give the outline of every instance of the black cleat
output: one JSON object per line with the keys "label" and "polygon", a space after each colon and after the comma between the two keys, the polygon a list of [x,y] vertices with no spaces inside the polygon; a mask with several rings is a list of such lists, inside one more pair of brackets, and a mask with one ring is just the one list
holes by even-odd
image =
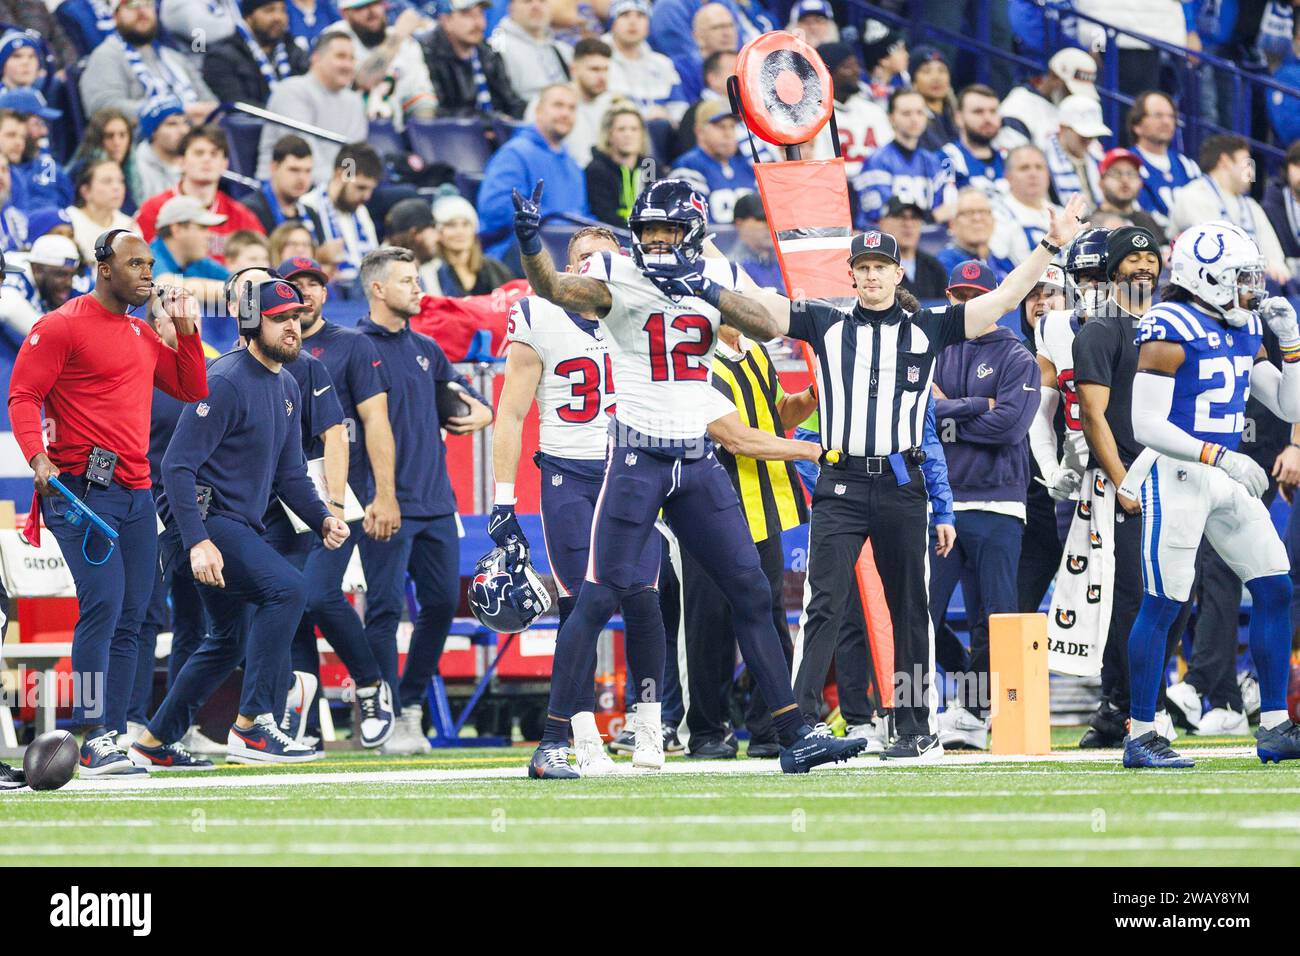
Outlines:
{"label": "black cleat", "polygon": [[937,735],[931,734],[900,734],[881,754],[881,759],[901,763],[912,763],[931,762],[941,760],[944,754],[944,749]]}
{"label": "black cleat", "polygon": [[702,759],[733,759],[737,757],[737,750],[731,748],[723,740],[713,739],[707,739],[699,744],[693,738],[686,753],[687,758]]}
{"label": "black cleat", "polygon": [[747,757],[757,759],[766,759],[780,757],[781,749],[779,742],[774,738],[755,739],[751,738],[746,753]]}
{"label": "black cleat", "polygon": [[1126,715],[1108,703],[1102,702],[1089,720],[1089,729],[1081,739],[1079,745],[1081,749],[1117,749],[1123,747],[1127,733],[1127,719]]}
{"label": "black cleat", "polygon": [[818,724],[816,728],[810,730],[789,746],[780,751],[780,765],[783,772],[789,774],[807,773],[811,768],[826,763],[846,761],[860,753],[866,746],[866,740],[833,737],[826,724]]}
{"label": "black cleat", "polygon": [[1259,728],[1256,735],[1257,753],[1262,763],[1266,764],[1271,761],[1279,763],[1283,760],[1300,758],[1300,726],[1291,721],[1270,729]]}
{"label": "black cleat", "polygon": [[11,767],[2,761],[0,761],[0,790],[16,789],[26,786],[27,782],[25,774],[22,770]]}
{"label": "black cleat", "polygon": [[530,761],[528,769],[528,777],[535,779],[580,779],[580,774],[571,768],[568,761],[568,748],[563,744],[555,744],[548,746],[539,744]]}

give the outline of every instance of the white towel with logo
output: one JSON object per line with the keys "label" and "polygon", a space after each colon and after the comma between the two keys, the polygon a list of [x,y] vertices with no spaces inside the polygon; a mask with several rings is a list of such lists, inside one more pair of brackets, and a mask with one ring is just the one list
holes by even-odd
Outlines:
{"label": "white towel with logo", "polygon": [[[1094,676],[1100,673],[1102,657],[1108,634],[1113,592],[1114,559],[1111,537],[1114,528],[1116,500],[1114,487],[1101,469],[1093,467],[1085,473],[1057,576],[1048,618],[1049,670],[1079,676]],[[1126,520],[1141,520],[1136,516],[1126,516]]]}

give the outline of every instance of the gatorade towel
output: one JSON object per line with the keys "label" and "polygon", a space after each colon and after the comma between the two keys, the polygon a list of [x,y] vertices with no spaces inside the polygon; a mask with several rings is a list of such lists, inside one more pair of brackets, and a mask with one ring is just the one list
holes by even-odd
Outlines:
{"label": "gatorade towel", "polygon": [[[847,262],[852,223],[844,159],[838,157],[830,160],[799,160],[755,164],[755,174],[785,284],[794,309],[803,300],[828,300],[835,305],[850,309],[855,297]],[[829,120],[833,109],[828,71],[814,50],[792,33],[778,32],[761,35],[743,48],[737,60],[738,89],[745,121],[760,138],[782,146],[810,142]],[[858,558],[856,574],[882,707],[892,707],[894,662],[892,624],[869,541]],[[809,347],[804,344],[804,358],[815,380],[817,364]]]}

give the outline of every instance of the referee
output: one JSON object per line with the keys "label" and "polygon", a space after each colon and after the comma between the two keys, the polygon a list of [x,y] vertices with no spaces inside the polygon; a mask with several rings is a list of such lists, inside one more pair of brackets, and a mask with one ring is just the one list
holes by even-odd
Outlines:
{"label": "referee", "polygon": [[898,302],[898,287],[904,276],[895,237],[873,230],[852,238],[849,261],[858,300],[850,313],[818,302],[795,303],[746,283],[748,307],[740,310],[725,291],[720,296],[743,331],[762,338],[783,333],[810,343],[818,357],[817,379],[824,465],[813,495],[803,660],[795,681],[797,699],[806,699],[803,684],[825,679],[839,629],[839,615],[850,599],[856,560],[867,538],[874,539],[876,560],[894,628],[897,739],[881,756],[911,762],[941,756],[934,715],[933,638],[927,604],[928,546],[927,495],[920,467],[922,432],[936,354],[947,346],[975,336],[1016,307],[1038,281],[1049,262],[1081,229],[1082,198],[1076,195],[1052,221],[1045,239],[995,290],[967,303],[910,312]]}

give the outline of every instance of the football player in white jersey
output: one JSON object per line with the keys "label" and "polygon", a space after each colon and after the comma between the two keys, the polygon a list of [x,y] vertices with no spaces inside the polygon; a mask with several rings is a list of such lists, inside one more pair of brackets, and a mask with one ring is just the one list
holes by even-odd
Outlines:
{"label": "football player in white jersey", "polygon": [[[1265,261],[1250,235],[1229,222],[1213,222],[1185,231],[1176,242],[1171,259],[1172,277],[1160,304],[1145,312],[1138,330],[1139,358],[1131,402],[1135,439],[1159,454],[1145,476],[1135,463],[1120,492],[1141,495],[1143,518],[1143,575],[1146,594],[1129,638],[1131,720],[1123,758],[1125,767],[1191,767],[1193,762],[1177,754],[1153,727],[1155,703],[1162,679],[1168,631],[1194,581],[1197,550],[1203,534],[1252,594],[1250,648],[1261,686],[1261,715],[1256,751],[1263,762],[1300,758],[1300,728],[1288,718],[1287,703],[1291,633],[1289,610],[1292,592],[1287,553],[1260,498],[1268,486],[1268,475],[1251,459],[1235,450],[1243,432],[1245,404],[1252,391],[1269,410],[1287,422],[1300,421],[1300,333],[1294,308],[1282,297],[1264,299]],[[1283,361],[1281,370],[1269,362],[1261,343],[1265,322],[1279,340]]]}
{"label": "football player in white jersey", "polygon": [[[806,725],[795,702],[782,646],[772,626],[770,589],[729,477],[714,455],[706,431],[716,409],[709,380],[718,324],[725,319],[743,330],[763,335],[768,323],[765,310],[732,291],[738,274],[729,261],[703,258],[708,205],[686,182],[669,179],[652,183],[639,197],[628,220],[633,233],[632,259],[606,252],[587,257],[577,275],[557,273],[540,240],[540,181],[529,199],[515,192],[515,228],[527,277],[538,295],[563,308],[597,315],[609,336],[618,397],[602,489],[593,516],[586,581],[558,639],[545,734],[530,763],[530,776],[546,779],[578,777],[567,763],[568,726],[591,679],[586,665],[597,637],[624,595],[637,585],[637,563],[660,510],[682,546],[711,573],[733,607],[733,625],[745,659],[770,707],[783,747],[780,761],[783,772],[800,773],[822,763],[847,759],[862,750],[866,741],[838,739]],[[646,704],[640,704],[637,720],[644,721]]]}
{"label": "football player in white jersey", "polygon": [[[493,463],[497,492],[487,531],[497,545],[506,548],[512,562],[526,560],[529,544],[515,516],[515,489],[524,419],[535,400],[539,415],[539,450],[534,459],[541,472],[541,514],[544,543],[557,592],[561,631],[571,612],[586,573],[592,516],[605,471],[609,418],[615,402],[611,361],[605,331],[593,316],[568,311],[538,296],[528,296],[512,308],[507,329],[509,348],[493,437]],[[621,599],[626,631],[629,666],[637,687],[646,679],[662,681],[666,639],[658,602],[657,581],[661,558],[661,538],[650,534],[638,560],[634,586]],[[603,746],[594,718],[595,645],[583,670],[588,682],[571,719],[578,772],[585,777],[612,773],[614,765]],[[576,232],[569,242],[567,271],[574,274],[588,255],[620,253],[616,237],[606,227],[587,227]],[[653,726],[639,736],[633,766],[652,768],[663,763],[662,732]]]}

